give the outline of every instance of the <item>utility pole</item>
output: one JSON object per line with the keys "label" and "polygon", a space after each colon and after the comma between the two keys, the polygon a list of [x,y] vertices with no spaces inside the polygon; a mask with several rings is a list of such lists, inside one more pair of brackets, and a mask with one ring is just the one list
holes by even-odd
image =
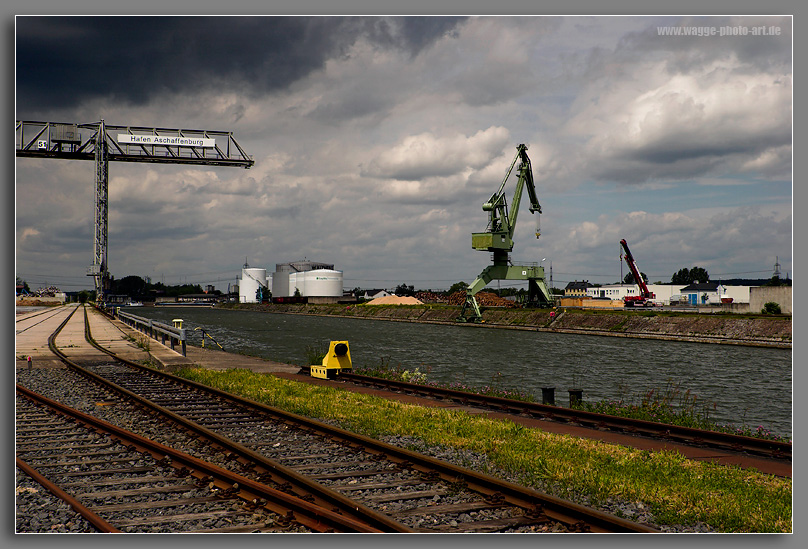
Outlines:
{"label": "utility pole", "polygon": [[552,289],[554,288],[553,281],[553,275],[552,264],[552,260],[550,260],[550,285],[551,291],[555,292]]}

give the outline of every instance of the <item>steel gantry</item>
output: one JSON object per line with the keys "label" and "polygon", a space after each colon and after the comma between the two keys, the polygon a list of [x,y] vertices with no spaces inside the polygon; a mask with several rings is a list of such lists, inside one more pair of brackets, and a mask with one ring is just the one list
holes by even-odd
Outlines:
{"label": "steel gantry", "polygon": [[95,193],[93,263],[86,274],[93,277],[97,301],[102,304],[109,285],[107,254],[108,242],[108,165],[110,161],[182,164],[249,168],[255,163],[237,142],[231,132],[132,126],[120,126],[106,125],[103,119],[99,122],[80,124],[28,121],[16,121],[15,147],[17,157],[95,160]]}

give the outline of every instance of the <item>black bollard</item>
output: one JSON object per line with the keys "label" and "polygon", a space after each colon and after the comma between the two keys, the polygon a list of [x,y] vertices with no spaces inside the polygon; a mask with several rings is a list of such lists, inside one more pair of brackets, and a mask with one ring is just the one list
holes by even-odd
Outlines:
{"label": "black bollard", "polygon": [[549,405],[555,405],[555,400],[554,395],[555,387],[542,387],[542,404]]}
{"label": "black bollard", "polygon": [[570,407],[574,407],[574,406],[582,401],[583,389],[571,389],[567,391],[569,392],[569,397]]}

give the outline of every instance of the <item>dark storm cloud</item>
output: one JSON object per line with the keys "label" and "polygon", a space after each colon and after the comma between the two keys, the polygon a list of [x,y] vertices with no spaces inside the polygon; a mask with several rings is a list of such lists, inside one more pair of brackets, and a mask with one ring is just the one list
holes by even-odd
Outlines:
{"label": "dark storm cloud", "polygon": [[85,100],[105,96],[138,105],[146,103],[157,94],[209,89],[234,90],[253,95],[281,90],[293,82],[322,67],[329,58],[346,54],[348,48],[362,37],[381,47],[402,49],[413,55],[454,28],[460,19],[444,17],[367,18],[339,17],[18,17],[16,27],[17,105],[19,118],[28,112],[79,105]]}

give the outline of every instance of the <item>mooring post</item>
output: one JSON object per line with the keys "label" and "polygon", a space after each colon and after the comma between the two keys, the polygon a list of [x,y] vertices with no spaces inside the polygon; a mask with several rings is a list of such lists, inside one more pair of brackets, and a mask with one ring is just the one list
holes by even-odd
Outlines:
{"label": "mooring post", "polygon": [[574,406],[582,401],[583,389],[571,389],[567,391],[569,392],[569,397],[570,407],[574,407]]}
{"label": "mooring post", "polygon": [[555,387],[542,387],[542,404],[549,405],[555,405],[555,400],[554,395]]}

